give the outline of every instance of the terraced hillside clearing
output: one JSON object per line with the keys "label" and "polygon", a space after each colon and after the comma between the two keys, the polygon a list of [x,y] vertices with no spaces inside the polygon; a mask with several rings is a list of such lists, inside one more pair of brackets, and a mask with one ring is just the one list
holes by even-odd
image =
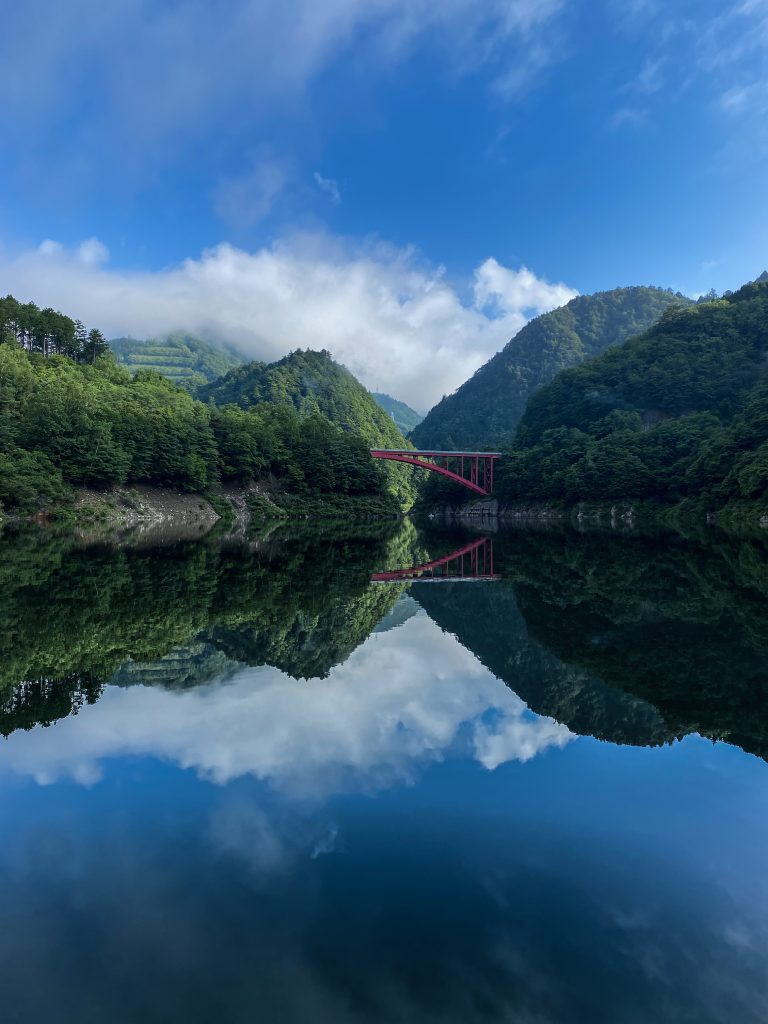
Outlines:
{"label": "terraced hillside clearing", "polygon": [[108,342],[118,361],[134,372],[145,370],[156,370],[174,382],[193,392],[202,385],[212,381],[245,362],[244,357],[228,346],[216,346],[191,335],[178,333],[157,339],[138,340],[131,338],[119,338]]}

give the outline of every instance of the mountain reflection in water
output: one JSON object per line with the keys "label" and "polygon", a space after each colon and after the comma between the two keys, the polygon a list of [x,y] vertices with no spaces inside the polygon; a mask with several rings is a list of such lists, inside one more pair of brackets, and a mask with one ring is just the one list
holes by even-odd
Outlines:
{"label": "mountain reflection in water", "polygon": [[[98,700],[106,684],[123,687],[138,683],[176,690],[232,679],[250,666],[270,666],[295,679],[323,679],[372,635],[396,626],[421,606],[433,621],[536,711],[576,732],[619,743],[654,745],[694,732],[732,742],[761,757],[768,754],[768,551],[759,539],[727,540],[719,534],[714,544],[681,538],[517,531],[491,539],[451,533],[419,533],[409,522],[361,529],[357,534],[293,533],[247,544],[184,544],[163,548],[74,548],[60,541],[41,546],[38,538],[8,541],[0,574],[4,631],[0,640],[0,730],[5,734],[52,722]],[[442,651],[436,634],[424,643],[445,669],[460,650]],[[424,578],[446,580],[444,588],[423,587]],[[477,580],[468,594],[462,579]]]}
{"label": "mountain reflection in water", "polygon": [[85,1023],[93,1021],[466,1021],[575,1022],[758,1022],[768,999],[768,889],[764,870],[768,833],[768,555],[762,539],[514,531],[487,537],[446,530],[423,532],[407,521],[340,531],[320,528],[234,541],[203,541],[162,546],[86,545],[24,533],[0,539],[0,865],[6,883],[0,892],[0,972],[8,1020]]}

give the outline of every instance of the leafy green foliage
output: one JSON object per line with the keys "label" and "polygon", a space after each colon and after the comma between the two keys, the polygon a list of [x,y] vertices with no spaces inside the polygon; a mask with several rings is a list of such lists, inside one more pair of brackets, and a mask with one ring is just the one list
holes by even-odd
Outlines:
{"label": "leafy green foliage", "polygon": [[493,448],[510,442],[530,395],[551,381],[563,369],[574,366],[650,327],[671,304],[683,308],[691,302],[680,294],[654,287],[629,287],[575,298],[566,305],[532,320],[453,394],[442,399],[412,432],[412,441],[419,448]]}
{"label": "leafy green foliage", "polygon": [[233,404],[247,410],[264,402],[291,407],[302,415],[322,415],[346,430],[355,432],[372,445],[402,446],[404,439],[391,420],[369,393],[346,368],[335,362],[327,351],[298,350],[272,364],[253,362],[231,370],[224,377],[201,389],[200,400],[211,400],[218,406]]}
{"label": "leafy green foliage", "polygon": [[391,417],[397,428],[403,435],[407,435],[425,418],[405,403],[396,399],[385,393],[372,392],[373,397],[376,401]]}
{"label": "leafy green foliage", "polygon": [[[304,417],[325,417],[348,434],[355,434],[370,447],[403,448],[410,446],[392,420],[371,395],[346,368],[335,362],[327,351],[298,350],[272,364],[255,362],[233,369],[222,378],[200,389],[200,400],[212,402],[219,406],[232,405],[257,412],[266,404],[273,409],[284,407]],[[389,464],[384,469],[390,487],[402,503],[409,504],[413,496],[412,475],[406,467]]]}
{"label": "leafy green foliage", "polygon": [[[367,442],[357,434],[345,432],[320,414],[302,416],[289,406],[265,403],[251,413],[235,407],[220,409],[202,404],[154,370],[141,370],[134,376],[110,360],[99,359],[95,365],[82,365],[62,356],[31,355],[15,344],[0,345],[0,502],[9,510],[33,511],[60,502],[72,486],[108,487],[114,484],[145,483],[200,493],[224,480],[246,483],[264,476],[276,477],[277,486],[298,495],[349,495],[386,497],[387,475],[370,457]],[[389,499],[389,512],[397,511],[396,501]]]}
{"label": "leafy green foliage", "polygon": [[164,376],[194,393],[197,388],[225,374],[231,369],[245,362],[244,358],[230,346],[217,346],[187,334],[175,333],[162,338],[142,340],[130,338],[110,339],[109,346],[119,362],[135,373],[140,370],[155,370]]}
{"label": "leafy green foliage", "polygon": [[768,283],[752,283],[731,296],[683,309],[672,309],[647,332],[597,358],[560,374],[552,383],[532,396],[519,427],[515,447],[501,463],[497,479],[499,497],[512,501],[544,500],[569,503],[637,499],[669,504],[695,499],[711,508],[745,500],[765,502],[768,491]]}
{"label": "leafy green foliage", "polygon": [[0,344],[15,344],[29,352],[39,353],[44,356],[63,355],[79,362],[92,364],[108,353],[108,346],[101,332],[97,329],[86,330],[82,323],[50,308],[39,309],[34,303],[21,303],[9,294],[0,300]]}

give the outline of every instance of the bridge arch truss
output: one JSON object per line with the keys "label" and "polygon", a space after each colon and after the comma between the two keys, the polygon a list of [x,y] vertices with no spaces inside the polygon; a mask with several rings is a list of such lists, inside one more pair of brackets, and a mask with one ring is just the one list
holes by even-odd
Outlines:
{"label": "bridge arch truss", "polygon": [[405,463],[440,474],[459,483],[478,494],[488,496],[493,489],[494,462],[501,457],[501,453],[493,452],[437,451],[371,449],[371,456],[376,459]]}

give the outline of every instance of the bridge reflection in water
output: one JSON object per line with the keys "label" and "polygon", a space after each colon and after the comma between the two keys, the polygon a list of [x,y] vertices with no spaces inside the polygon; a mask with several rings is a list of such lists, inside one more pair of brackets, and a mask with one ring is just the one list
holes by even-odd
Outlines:
{"label": "bridge reflection in water", "polygon": [[493,549],[493,539],[483,536],[441,558],[420,565],[372,574],[371,582],[393,582],[407,580],[423,582],[473,581],[501,579],[501,575],[494,572]]}

